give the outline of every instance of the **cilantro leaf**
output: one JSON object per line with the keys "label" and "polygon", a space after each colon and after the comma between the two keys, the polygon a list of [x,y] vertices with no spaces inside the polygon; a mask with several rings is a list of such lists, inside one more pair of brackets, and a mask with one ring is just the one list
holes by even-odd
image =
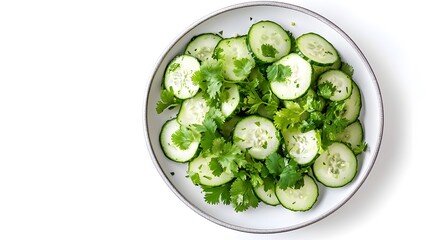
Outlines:
{"label": "cilantro leaf", "polygon": [[241,212],[245,211],[250,207],[256,208],[258,206],[259,202],[259,201],[255,194],[253,190],[252,184],[248,181],[243,180],[240,178],[238,178],[232,183],[230,191],[232,206],[233,206],[235,211],[237,212]]}
{"label": "cilantro leaf", "polygon": [[272,92],[271,90],[269,91],[268,91],[262,96],[262,100],[263,100],[265,105],[265,109],[266,113],[270,116],[273,116],[277,110],[278,110],[280,101],[279,100]]}
{"label": "cilantro leaf", "polygon": [[327,109],[325,114],[325,118],[322,129],[322,146],[324,147],[328,146],[331,142],[335,140],[336,136],[341,132],[348,126],[350,122],[342,116],[345,110],[344,109],[345,105],[344,101],[340,102],[330,102]]}
{"label": "cilantro leaf", "polygon": [[350,64],[343,62],[342,61],[341,69],[339,69],[348,75],[348,76],[352,77],[354,73],[354,69]]}
{"label": "cilantro leaf", "polygon": [[265,57],[269,57],[274,58],[277,53],[279,53],[278,50],[271,45],[269,44],[262,44],[261,48],[262,54]]}
{"label": "cilantro leaf", "polygon": [[218,204],[221,202],[226,205],[228,205],[231,203],[231,199],[230,194],[231,183],[226,183],[226,184],[214,187],[205,186],[201,185],[202,188],[205,193],[205,194],[204,198],[207,203],[212,204]]}
{"label": "cilantro leaf", "polygon": [[303,174],[308,171],[307,168],[309,167],[300,167],[297,162],[292,160],[288,160],[288,158],[284,157],[277,153],[273,153],[268,156],[266,160],[265,164],[268,170],[273,177],[278,177],[278,184],[281,189],[285,189],[289,187],[294,188],[300,188],[303,184]]}
{"label": "cilantro leaf", "polygon": [[323,111],[323,110],[325,106],[325,99],[319,96],[310,88],[307,93],[303,96],[297,99],[296,102],[305,110],[309,112],[318,111]]}
{"label": "cilantro leaf", "polygon": [[270,190],[274,192],[275,190],[275,186],[276,182],[275,179],[269,176],[263,179],[264,192],[265,190],[266,192]]}
{"label": "cilantro leaf", "polygon": [[206,114],[206,118],[209,118],[214,120],[218,126],[219,126],[223,125],[225,121],[225,117],[224,115],[219,108],[211,107],[210,107],[208,112]]}
{"label": "cilantro leaf", "polygon": [[184,150],[188,149],[191,144],[199,141],[199,137],[200,137],[198,133],[184,126],[181,126],[177,131],[173,133],[172,138],[172,142],[182,150]]}
{"label": "cilantro leaf", "polygon": [[217,135],[217,126],[216,122],[212,119],[206,117],[202,124],[200,125],[195,125],[196,130],[200,132],[201,134],[201,138],[200,145],[202,149],[202,153],[206,155],[210,153],[213,141],[216,139]]}
{"label": "cilantro leaf", "polygon": [[281,82],[286,81],[286,79],[292,75],[292,72],[290,66],[285,66],[281,64],[272,64],[274,65],[270,65],[267,69],[267,77],[270,82],[274,81]]}
{"label": "cilantro leaf", "polygon": [[222,138],[218,138],[213,141],[212,152],[215,156],[214,158],[220,164],[225,172],[232,173],[237,173],[240,167],[243,167],[247,162],[241,150],[235,145],[231,142],[227,142]]}
{"label": "cilantro leaf", "polygon": [[212,99],[219,96],[220,92],[224,79],[222,69],[222,62],[214,59],[209,59],[202,62],[201,66],[199,71],[196,71],[192,77],[192,81],[200,86],[200,88],[206,92],[209,96]]}
{"label": "cilantro leaf", "polygon": [[265,162],[267,168],[270,174],[274,175],[275,176],[279,176],[282,172],[285,166],[285,158],[283,158],[280,154],[276,153],[271,153],[267,158]]}
{"label": "cilantro leaf", "polygon": [[251,173],[249,174],[250,178],[250,182],[253,187],[256,187],[262,185],[264,182],[259,174],[255,173]]}
{"label": "cilantro leaf", "polygon": [[356,146],[356,147],[352,149],[355,155],[357,155],[365,151],[366,151],[367,147],[367,143],[365,142],[361,142],[361,143]]}
{"label": "cilantro leaf", "polygon": [[223,59],[224,57],[224,49],[219,47],[217,47],[214,49],[213,56],[218,59]]}
{"label": "cilantro leaf", "polygon": [[198,173],[194,172],[189,172],[189,176],[191,180],[194,185],[199,185],[201,183],[200,178]]}
{"label": "cilantro leaf", "polygon": [[323,97],[327,99],[328,99],[333,96],[336,90],[336,86],[332,83],[328,81],[327,81],[320,84],[318,84],[318,89],[317,89],[319,94]]}
{"label": "cilantro leaf", "polygon": [[322,127],[324,123],[324,116],[321,112],[315,111],[316,112],[311,112],[308,117],[304,120],[300,122],[299,127],[303,133],[317,128],[318,129]]}
{"label": "cilantro leaf", "polygon": [[258,68],[254,68],[249,77],[249,82],[243,82],[244,86],[241,90],[246,97],[244,98],[243,105],[244,109],[247,109],[247,113],[251,114],[258,113],[264,116],[272,118],[275,113],[279,107],[280,102],[278,98],[272,93],[269,82],[265,78],[259,70]]}
{"label": "cilantro leaf", "polygon": [[236,76],[238,77],[245,76],[249,75],[254,66],[254,62],[247,58],[243,58],[239,59],[235,59],[233,62],[235,67],[233,71]]}
{"label": "cilantro leaf", "polygon": [[274,122],[275,126],[279,129],[284,129],[288,127],[289,125],[297,123],[301,120],[301,116],[305,113],[305,111],[298,103],[290,101],[289,101],[287,102],[286,103],[286,107],[281,109],[275,113],[274,118]]}
{"label": "cilantro leaf", "polygon": [[171,89],[164,89],[161,91],[160,98],[156,105],[156,110],[158,114],[159,114],[168,108],[170,109],[175,107],[181,104],[182,100],[179,99],[175,97],[173,91],[172,87],[169,88]]}
{"label": "cilantro leaf", "polygon": [[247,113],[252,114],[256,113],[257,112],[260,105],[264,103],[257,92],[254,90],[249,90],[247,93],[247,95],[244,100],[244,103],[247,108],[248,108]]}
{"label": "cilantro leaf", "polygon": [[303,173],[302,169],[300,169],[298,165],[295,161],[291,160],[290,160],[288,164],[285,167],[280,175],[280,178],[278,182],[280,189],[286,190],[288,187],[298,189],[304,185],[303,177]]}
{"label": "cilantro leaf", "polygon": [[222,166],[217,160],[212,158],[209,163],[209,167],[213,174],[215,176],[219,177],[224,171],[223,167]]}

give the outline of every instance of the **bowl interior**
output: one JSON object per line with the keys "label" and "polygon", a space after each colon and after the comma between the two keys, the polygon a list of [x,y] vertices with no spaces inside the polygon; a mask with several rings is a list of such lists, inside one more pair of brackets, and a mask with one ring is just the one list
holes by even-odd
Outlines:
{"label": "bowl interior", "polygon": [[[156,167],[168,185],[182,201],[198,213],[216,223],[237,230],[249,232],[278,232],[296,229],[313,223],[325,217],[339,208],[357,191],[368,175],[376,159],[382,136],[383,124],[383,109],[381,97],[376,78],[370,66],[362,53],[355,44],[342,30],[325,18],[309,10],[289,4],[272,2],[254,2],[231,6],[214,13],[197,22],[176,39],[162,56],[155,69],[148,85],[144,108],[145,130],[149,149]],[[187,44],[193,36],[207,32],[220,33],[224,37],[229,37],[246,34],[250,26],[261,20],[270,20],[278,23],[291,32],[296,37],[304,33],[313,32],[320,34],[333,44],[340,54],[342,60],[353,66],[354,70],[353,80],[357,83],[361,90],[363,104],[360,117],[365,133],[365,140],[368,145],[367,151],[358,156],[359,164],[358,172],[353,182],[342,188],[329,188],[319,185],[320,194],[316,204],[309,212],[293,212],[285,209],[281,206],[274,207],[262,204],[257,208],[241,213],[236,213],[231,206],[217,205],[210,205],[206,203],[199,187],[193,185],[190,179],[186,177],[187,164],[176,163],[166,158],[161,149],[159,141],[159,133],[164,122],[176,114],[177,110],[167,111],[158,115],[155,110],[156,102],[159,100],[164,71],[169,61],[177,55],[182,54]]]}

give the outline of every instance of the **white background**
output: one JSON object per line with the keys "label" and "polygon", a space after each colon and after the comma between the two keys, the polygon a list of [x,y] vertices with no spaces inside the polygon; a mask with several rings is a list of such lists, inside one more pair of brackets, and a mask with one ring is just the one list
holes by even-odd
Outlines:
{"label": "white background", "polygon": [[247,234],[224,228],[203,218],[184,205],[169,189],[158,174],[147,152],[142,125],[142,113],[145,88],[154,65],[169,43],[187,27],[205,15],[240,1],[150,1],[97,1],[93,0],[45,1],[0,1],[0,239],[153,239],[359,239],[379,237],[386,239],[393,237],[427,239],[428,189],[427,177],[429,168],[427,156],[428,128],[425,118],[428,107],[427,61],[428,51],[427,25],[429,18],[422,1],[390,1],[294,0],[288,1],[317,12],[334,22],[352,38],[367,57],[377,76],[383,96],[385,111],[385,132],[378,159],[369,177],[354,197],[335,213],[308,227],[286,233],[266,235]]}

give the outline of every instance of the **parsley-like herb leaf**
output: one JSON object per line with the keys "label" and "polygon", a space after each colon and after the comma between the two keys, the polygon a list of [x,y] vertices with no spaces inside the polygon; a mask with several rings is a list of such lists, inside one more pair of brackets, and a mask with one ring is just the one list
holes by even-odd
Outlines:
{"label": "parsley-like herb leaf", "polygon": [[352,149],[355,155],[357,155],[365,151],[366,151],[367,147],[367,143],[365,142],[361,142],[361,143],[356,146],[356,147]]}
{"label": "parsley-like herb leaf", "polygon": [[251,71],[254,66],[254,62],[247,58],[242,58],[240,59],[235,59],[233,62],[235,67],[233,71],[236,76],[238,77],[245,76],[249,75]]}
{"label": "parsley-like herb leaf", "polygon": [[283,170],[285,166],[285,158],[283,158],[280,154],[276,153],[271,153],[267,158],[265,162],[267,168],[269,172],[270,173],[275,176],[276,176],[280,175]]}
{"label": "parsley-like herb leaf", "polygon": [[277,53],[279,53],[278,50],[271,45],[269,44],[262,44],[261,48],[262,54],[265,57],[269,57],[274,58]]}
{"label": "parsley-like herb leaf", "polygon": [[303,172],[306,170],[301,169],[298,164],[294,161],[290,160],[283,170],[281,174],[280,173],[280,178],[278,182],[279,186],[279,188],[284,190],[288,188],[288,187],[298,189],[304,185],[303,176]]}
{"label": "parsley-like herb leaf", "polygon": [[286,103],[286,107],[281,109],[277,111],[274,117],[274,122],[275,126],[279,129],[284,129],[288,127],[293,124],[297,123],[301,120],[301,116],[305,113],[305,111],[298,103],[290,101],[289,101],[287,102]]}
{"label": "parsley-like herb leaf", "polygon": [[[227,142],[221,137],[215,139],[212,144],[212,151],[211,151],[214,156],[211,161],[217,161],[225,172],[230,173],[238,173],[239,168],[244,166],[247,162],[242,152],[236,145],[231,142]],[[214,176],[219,176],[220,174],[213,172]],[[217,167],[212,169],[212,171],[218,169]]]}
{"label": "parsley-like herb leaf", "polygon": [[343,62],[342,61],[341,69],[339,69],[348,75],[348,76],[352,77],[354,73],[354,69],[350,64]]}
{"label": "parsley-like herb leaf", "polygon": [[233,206],[235,211],[237,212],[241,212],[245,211],[250,207],[256,208],[258,206],[259,202],[259,201],[255,194],[253,190],[252,184],[248,181],[243,180],[240,178],[238,178],[232,183],[230,191],[232,206]]}
{"label": "parsley-like herb leaf", "polygon": [[168,108],[169,109],[173,108],[181,104],[182,100],[179,99],[175,97],[173,91],[172,87],[169,88],[171,89],[164,89],[161,91],[160,98],[156,105],[156,110],[158,114],[159,114]]}
{"label": "parsley-like herb leaf", "polygon": [[285,66],[281,64],[272,64],[274,65],[270,65],[267,69],[267,77],[270,82],[272,81],[281,82],[286,81],[286,79],[292,75],[292,72],[290,66]]}
{"label": "parsley-like herb leaf", "polygon": [[265,163],[268,170],[274,177],[278,177],[278,184],[281,189],[285,189],[289,187],[294,188],[300,188],[303,184],[303,179],[304,173],[308,171],[306,167],[301,167],[294,161],[286,158],[277,153],[272,153],[274,154],[269,155]]}
{"label": "parsley-like herb leaf", "polygon": [[350,122],[342,116],[344,109],[345,105],[343,101],[341,102],[330,102],[330,103],[325,114],[325,118],[324,123],[322,129],[322,146],[325,147],[329,145],[335,139],[337,135],[341,132],[348,126]]}
{"label": "parsley-like herb leaf", "polygon": [[212,204],[218,204],[221,202],[226,205],[229,205],[231,202],[230,190],[231,188],[231,183],[227,183],[222,185],[214,187],[205,186],[201,185],[202,188],[205,193],[205,194],[204,198],[207,203]]}
{"label": "parsley-like herb leaf", "polygon": [[211,151],[212,144],[214,140],[217,136],[217,125],[215,121],[213,119],[206,117],[202,124],[201,125],[197,125],[195,126],[196,130],[200,132],[201,134],[201,138],[200,145],[202,149],[202,153],[206,155],[208,155]]}
{"label": "parsley-like herb leaf", "polygon": [[224,79],[222,71],[222,62],[212,59],[208,59],[202,63],[199,71],[195,72],[193,76],[192,75],[192,80],[194,83],[199,85],[201,89],[205,91],[209,96],[212,99],[219,96],[220,92]]}
{"label": "parsley-like herb leaf", "polygon": [[188,149],[191,144],[199,141],[199,133],[196,132],[184,126],[181,126],[177,131],[173,133],[172,138],[172,142],[182,150],[184,150]]}
{"label": "parsley-like herb leaf", "polygon": [[328,81],[327,81],[320,84],[318,84],[318,93],[323,97],[327,99],[328,99],[333,96],[336,90],[336,86],[332,83]]}

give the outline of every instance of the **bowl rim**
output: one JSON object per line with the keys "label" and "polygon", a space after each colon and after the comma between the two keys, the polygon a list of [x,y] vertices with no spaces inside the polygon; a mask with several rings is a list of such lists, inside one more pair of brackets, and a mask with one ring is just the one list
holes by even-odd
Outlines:
{"label": "bowl rim", "polygon": [[[227,228],[243,232],[252,233],[265,234],[287,232],[308,226],[323,219],[339,209],[352,198],[366,180],[376,161],[380,148],[383,136],[384,126],[384,110],[382,96],[376,76],[371,66],[363,53],[352,39],[338,26],[323,16],[309,9],[293,4],[275,1],[250,1],[231,5],[210,13],[203,17],[197,20],[180,33],[166,48],[160,56],[152,70],[144,92],[145,96],[143,100],[143,132],[145,136],[146,145],[153,163],[159,174],[162,176],[163,180],[178,198],[196,213],[210,221]],[[372,83],[376,90],[380,109],[380,121],[379,134],[377,138],[377,143],[374,150],[374,154],[368,169],[361,181],[345,199],[329,211],[309,221],[286,227],[266,229],[244,227],[225,222],[206,213],[202,210],[186,199],[168,178],[162,169],[154,153],[155,152],[151,143],[148,131],[148,117],[147,112],[149,96],[149,90],[151,89],[157,70],[170,50],[187,34],[199,25],[208,20],[216,16],[232,10],[256,6],[266,6],[284,8],[297,11],[315,18],[332,28],[352,46],[362,60],[371,77]]]}

